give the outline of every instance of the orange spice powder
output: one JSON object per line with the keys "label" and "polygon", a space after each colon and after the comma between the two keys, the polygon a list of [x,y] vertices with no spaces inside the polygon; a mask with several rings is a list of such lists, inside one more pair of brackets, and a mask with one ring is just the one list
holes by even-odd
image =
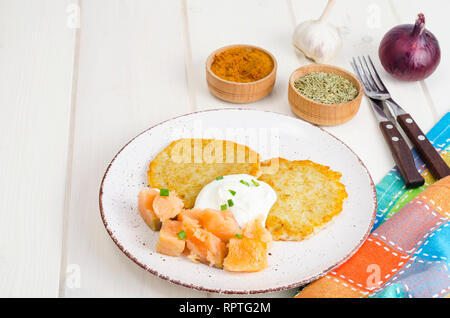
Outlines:
{"label": "orange spice powder", "polygon": [[261,79],[270,74],[274,67],[274,63],[270,55],[260,50],[246,47],[239,47],[237,48],[232,48],[224,51],[216,55],[211,66],[211,71],[219,77],[229,81],[242,83],[253,82]]}

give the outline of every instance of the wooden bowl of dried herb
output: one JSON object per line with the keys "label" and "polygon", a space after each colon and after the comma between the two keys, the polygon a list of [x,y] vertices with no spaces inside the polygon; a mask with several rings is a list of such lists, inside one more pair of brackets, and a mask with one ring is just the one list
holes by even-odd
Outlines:
{"label": "wooden bowl of dried herb", "polygon": [[350,72],[341,68],[330,65],[315,64],[302,67],[294,71],[291,76],[289,82],[288,96],[289,102],[294,113],[301,118],[314,124],[328,126],[341,124],[349,120],[355,116],[359,109],[363,93],[363,87],[360,81]]}
{"label": "wooden bowl of dried herb", "polygon": [[213,95],[223,100],[234,103],[248,103],[253,102],[262,98],[269,94],[275,84],[277,65],[275,57],[269,52],[256,46],[240,44],[223,47],[213,52],[206,60],[206,78],[209,89]]}

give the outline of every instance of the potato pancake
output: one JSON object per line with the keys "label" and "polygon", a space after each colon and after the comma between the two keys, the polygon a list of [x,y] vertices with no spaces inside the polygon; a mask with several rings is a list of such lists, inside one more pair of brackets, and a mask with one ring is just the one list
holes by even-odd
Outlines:
{"label": "potato pancake", "polygon": [[260,155],[248,147],[229,141],[210,139],[180,139],[173,142],[160,153],[150,163],[148,173],[148,179],[149,185],[153,188],[174,190],[178,196],[183,200],[185,209],[189,209],[194,206],[196,197],[202,188],[217,177],[233,174],[247,174],[258,176],[260,169]]}
{"label": "potato pancake", "polygon": [[[296,161],[290,161],[285,159],[279,158],[279,169],[274,173],[268,174],[264,174],[258,179],[267,183],[276,191],[278,198],[269,213],[266,223],[266,227],[272,234],[274,240],[298,241],[306,238],[313,233],[318,228],[330,221],[333,217],[341,212],[343,208],[343,203],[347,195],[344,185],[340,183],[341,173],[330,170],[328,166],[320,165],[308,160]],[[263,172],[265,166],[269,164],[267,160],[261,164]]]}

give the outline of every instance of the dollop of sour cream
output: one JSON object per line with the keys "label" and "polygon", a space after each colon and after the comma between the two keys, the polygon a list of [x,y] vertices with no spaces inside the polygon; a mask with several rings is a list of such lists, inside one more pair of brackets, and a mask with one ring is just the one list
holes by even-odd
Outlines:
{"label": "dollop of sour cream", "polygon": [[265,221],[270,210],[277,198],[276,192],[266,183],[258,180],[253,176],[245,174],[235,174],[216,178],[216,179],[203,187],[196,199],[195,208],[205,209],[207,208],[219,210],[225,209],[225,204],[227,210],[231,211],[239,226],[242,227],[247,223],[262,215]]}

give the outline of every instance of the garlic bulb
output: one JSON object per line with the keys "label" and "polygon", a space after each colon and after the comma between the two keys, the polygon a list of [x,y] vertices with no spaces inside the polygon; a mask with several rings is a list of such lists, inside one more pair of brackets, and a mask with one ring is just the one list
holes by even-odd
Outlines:
{"label": "garlic bulb", "polygon": [[295,30],[293,36],[293,45],[309,58],[318,63],[322,63],[327,62],[333,58],[338,53],[342,46],[342,40],[337,28],[327,22],[331,9],[335,2],[335,0],[329,0],[327,6],[319,19],[304,22],[298,25]]}

